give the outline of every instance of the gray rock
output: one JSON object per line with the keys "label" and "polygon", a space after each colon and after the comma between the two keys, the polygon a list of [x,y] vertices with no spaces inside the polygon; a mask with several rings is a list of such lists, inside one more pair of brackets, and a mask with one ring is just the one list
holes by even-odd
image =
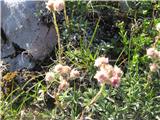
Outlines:
{"label": "gray rock", "polygon": [[6,63],[8,67],[7,67],[9,71],[13,71],[23,69],[30,69],[34,68],[35,64],[34,62],[30,61],[30,58],[26,55],[21,54],[17,55],[15,58],[11,58],[9,57],[1,60],[5,61],[5,63]]}
{"label": "gray rock", "polygon": [[0,47],[2,47],[1,50],[1,58],[4,58],[15,54],[16,51],[15,50],[12,44],[13,43],[8,42],[4,44],[3,42],[3,45]]}
{"label": "gray rock", "polygon": [[35,14],[37,11],[44,8],[44,5],[42,8],[42,4],[45,2],[39,1],[38,1],[18,0],[14,2],[8,2],[2,1],[1,7],[2,7],[2,17],[1,23],[2,21],[2,27],[9,41],[13,42],[19,46],[19,47],[24,49],[29,53],[32,55],[35,60],[42,60],[52,51],[54,47],[57,42],[57,38],[55,30],[53,26],[49,28],[39,22],[39,19]]}

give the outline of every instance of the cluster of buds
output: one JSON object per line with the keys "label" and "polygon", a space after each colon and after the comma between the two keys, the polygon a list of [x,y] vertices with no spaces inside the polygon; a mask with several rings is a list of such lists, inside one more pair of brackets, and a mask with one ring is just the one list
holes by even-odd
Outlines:
{"label": "cluster of buds", "polygon": [[151,72],[156,72],[159,68],[158,64],[154,63],[151,63],[149,67]]}
{"label": "cluster of buds", "polygon": [[123,74],[122,70],[116,66],[113,67],[113,66],[109,64],[109,62],[108,58],[102,57],[100,57],[96,59],[95,62],[94,66],[98,67],[99,69],[96,73],[94,77],[96,79],[97,79],[100,84],[108,84],[113,86],[114,87],[119,87],[121,80],[121,78]]}
{"label": "cluster of buds", "polygon": [[158,63],[160,62],[160,51],[158,51],[154,48],[151,48],[147,49],[147,56],[152,59],[153,63],[151,63],[149,67],[151,72],[155,72],[158,71],[159,67]]}
{"label": "cluster of buds", "polygon": [[65,0],[48,0],[48,2],[46,4],[46,8],[50,11],[54,11],[61,12],[59,11],[63,10],[65,5],[63,4],[65,4],[64,1]]}
{"label": "cluster of buds", "polygon": [[79,71],[71,68],[72,67],[66,66],[64,66],[60,64],[59,64],[55,66],[53,70],[47,73],[46,74],[45,79],[47,82],[51,82],[58,76],[59,81],[60,79],[60,84],[58,90],[59,91],[61,91],[67,89],[69,86],[69,80],[72,80],[78,78],[80,75]]}
{"label": "cluster of buds", "polygon": [[154,48],[151,48],[147,49],[147,56],[152,59],[158,59],[156,60],[160,59],[160,51],[158,51]]}

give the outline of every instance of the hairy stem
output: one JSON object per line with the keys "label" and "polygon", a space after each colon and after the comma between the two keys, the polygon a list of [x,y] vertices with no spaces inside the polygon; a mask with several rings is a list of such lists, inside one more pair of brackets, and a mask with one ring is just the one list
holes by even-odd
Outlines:
{"label": "hairy stem", "polygon": [[102,85],[99,91],[96,95],[86,107],[90,107],[90,105],[94,104],[99,98],[100,97],[103,90],[105,86],[105,84],[102,84]]}
{"label": "hairy stem", "polygon": [[56,17],[56,13],[54,11],[52,12],[53,14],[54,21],[53,19],[55,27],[55,29],[57,34],[58,48],[58,59],[60,63],[62,62],[61,57],[62,52],[61,49],[60,36],[59,30]]}
{"label": "hairy stem", "polygon": [[81,113],[80,120],[83,120],[83,116],[85,111],[93,104],[98,100],[101,95],[103,90],[104,90],[105,86],[105,84],[102,84],[102,85],[99,91],[96,95],[97,96],[93,97],[89,104],[85,107]]}

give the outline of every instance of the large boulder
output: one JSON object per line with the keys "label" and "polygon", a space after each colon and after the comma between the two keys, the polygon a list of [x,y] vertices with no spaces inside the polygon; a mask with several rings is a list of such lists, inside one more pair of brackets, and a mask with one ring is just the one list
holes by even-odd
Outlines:
{"label": "large boulder", "polygon": [[1,5],[2,9],[1,23],[3,30],[9,41],[10,41],[16,44],[21,48],[24,49],[33,56],[33,59],[38,60],[42,60],[53,50],[54,46],[56,43],[56,33],[53,26],[49,27],[41,23],[40,22],[38,17],[36,14],[40,9],[44,9],[44,5],[43,7],[41,6],[45,3],[41,1],[16,0],[18,1],[12,2],[14,1],[10,2],[10,0],[4,0]]}
{"label": "large boulder", "polygon": [[[1,44],[2,50],[1,58],[5,61],[11,66],[10,69],[13,70],[25,68],[30,68],[34,67],[34,63],[33,61],[39,60],[43,60],[47,55],[53,51],[54,47],[55,46],[57,42],[57,38],[54,26],[50,26],[50,27],[47,26],[41,22],[39,20],[38,12],[43,9],[45,9],[44,2],[45,1],[38,1],[18,0],[14,1],[10,0],[2,0],[4,1],[0,1],[1,3],[1,32],[3,29],[3,33],[4,33],[7,40]],[[13,44],[17,46],[22,50],[20,54],[19,51],[17,55],[17,53],[13,45]],[[29,55],[25,57],[24,56],[24,55],[21,54],[26,53]],[[25,60],[21,62],[21,60],[23,56]],[[28,58],[31,57],[32,55],[32,58]]]}

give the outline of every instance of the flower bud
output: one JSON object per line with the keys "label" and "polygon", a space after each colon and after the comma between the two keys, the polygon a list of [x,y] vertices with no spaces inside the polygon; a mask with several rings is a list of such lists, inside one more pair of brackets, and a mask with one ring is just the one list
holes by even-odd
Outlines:
{"label": "flower bud", "polygon": [[54,9],[55,11],[59,12],[64,9],[64,0],[55,0]]}
{"label": "flower bud", "polygon": [[100,84],[106,83],[109,78],[106,73],[106,71],[104,71],[100,70],[102,71],[97,71],[97,72],[94,77],[96,79],[97,79]]}
{"label": "flower bud", "polygon": [[70,77],[71,79],[75,79],[79,77],[80,75],[79,71],[78,71],[74,69],[72,71],[71,69]]}
{"label": "flower bud", "polygon": [[52,81],[54,78],[54,73],[52,72],[47,72],[45,78],[46,81]]}
{"label": "flower bud", "polygon": [[51,11],[55,11],[59,12],[64,9],[64,0],[49,0],[46,4],[46,8]]}
{"label": "flower bud", "polygon": [[103,65],[104,64],[108,64],[108,60],[109,62],[108,58],[102,57],[100,57],[96,59],[95,62],[94,66],[99,67]]}
{"label": "flower bud", "polygon": [[154,48],[151,48],[147,49],[147,56],[150,58],[155,59],[159,59],[160,57],[160,52],[158,51]]}
{"label": "flower bud", "polygon": [[118,86],[119,88],[121,78],[117,76],[113,76],[111,79],[111,84],[112,86],[117,88]]}
{"label": "flower bud", "polygon": [[60,84],[58,88],[58,91],[62,91],[67,89],[68,87],[69,89],[69,84],[66,80],[62,80],[61,79]]}
{"label": "flower bud", "polygon": [[116,66],[114,66],[114,70],[113,75],[116,76],[121,77],[123,74],[122,70]]}
{"label": "flower bud", "polygon": [[57,64],[54,69],[55,72],[57,73],[61,73],[61,72],[63,69],[63,65],[59,64]]}
{"label": "flower bud", "polygon": [[150,68],[151,73],[152,72],[156,72],[158,69],[158,64],[153,63],[149,65],[151,66],[149,66]]}

